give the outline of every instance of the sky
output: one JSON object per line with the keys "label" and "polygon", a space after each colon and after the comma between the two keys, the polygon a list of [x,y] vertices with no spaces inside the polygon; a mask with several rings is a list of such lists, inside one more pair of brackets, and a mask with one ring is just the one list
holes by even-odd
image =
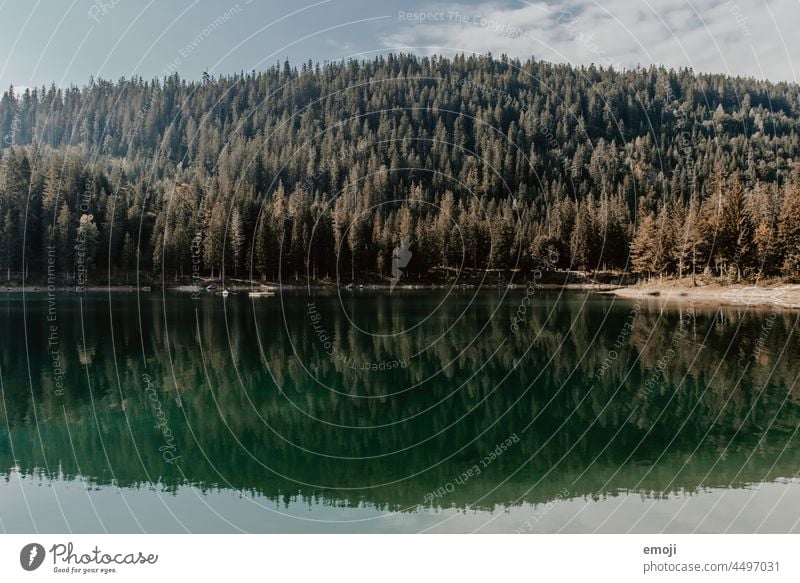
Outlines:
{"label": "sky", "polygon": [[188,79],[199,79],[204,70],[216,75],[263,69],[288,59],[294,64],[369,57],[392,51],[425,54],[487,53],[560,62],[632,68],[654,64],[796,83],[800,72],[800,43],[796,38],[800,19],[800,0],[512,0],[500,2],[433,2],[374,0],[99,0],[0,0],[0,88],[84,84],[92,77],[116,80],[122,77],[140,76],[149,79],[177,72]]}

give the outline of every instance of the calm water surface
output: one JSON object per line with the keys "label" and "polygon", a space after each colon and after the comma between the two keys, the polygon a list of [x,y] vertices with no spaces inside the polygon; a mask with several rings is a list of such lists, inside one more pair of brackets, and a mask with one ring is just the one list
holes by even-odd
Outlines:
{"label": "calm water surface", "polygon": [[9,532],[724,532],[800,532],[799,361],[796,312],[629,301],[583,293],[481,291],[376,293],[344,291],[259,298],[120,293],[89,295],[6,294],[0,297],[0,477],[0,529]]}

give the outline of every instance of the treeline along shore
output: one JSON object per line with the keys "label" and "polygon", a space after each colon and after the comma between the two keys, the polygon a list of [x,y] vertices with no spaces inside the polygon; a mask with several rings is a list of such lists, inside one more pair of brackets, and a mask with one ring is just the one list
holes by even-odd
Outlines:
{"label": "treeline along shore", "polygon": [[702,277],[725,283],[772,280],[791,283],[800,279],[800,166],[798,162],[799,85],[652,67],[621,71],[483,56],[417,57],[402,54],[327,64],[276,65],[265,71],[187,81],[174,75],[160,79],[90,80],[84,87],[8,89],[0,100],[0,281],[95,285],[140,281],[177,284],[226,278],[257,281],[387,283],[400,240],[411,240],[403,282],[440,282],[468,273],[473,283],[489,272],[496,281],[527,281],[537,272],[611,274],[620,281]]}

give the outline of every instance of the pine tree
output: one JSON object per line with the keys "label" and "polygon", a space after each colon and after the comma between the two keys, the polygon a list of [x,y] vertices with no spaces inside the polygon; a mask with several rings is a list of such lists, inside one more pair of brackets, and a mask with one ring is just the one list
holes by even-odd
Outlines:
{"label": "pine tree", "polygon": [[744,272],[754,266],[752,259],[752,224],[748,210],[745,190],[740,178],[736,176],[728,182],[724,199],[723,222],[723,229],[721,235],[723,243],[722,248],[725,254],[724,260],[728,263],[732,263],[731,269],[735,270],[736,281],[740,281]]}
{"label": "pine tree", "polygon": [[124,237],[121,254],[120,265],[121,270],[125,273],[127,282],[127,275],[136,269],[137,265],[137,255],[132,236],[130,233],[126,233]]}
{"label": "pine tree", "polygon": [[238,269],[241,264],[244,250],[245,238],[244,226],[238,208],[234,207],[231,214],[230,225],[227,235],[227,239],[230,250],[229,260],[232,264],[234,273],[234,277],[238,277]]}
{"label": "pine tree", "polygon": [[589,270],[593,263],[592,259],[593,251],[596,244],[594,236],[594,229],[591,205],[588,200],[584,200],[578,206],[573,230],[570,239],[570,249],[571,261],[574,268],[583,271]]}
{"label": "pine tree", "polygon": [[94,268],[96,260],[97,251],[99,243],[99,230],[95,223],[93,215],[89,214],[82,214],[80,218],[76,234],[76,242],[74,247],[75,253],[75,266],[84,266],[87,270]]}
{"label": "pine tree", "polygon": [[783,267],[784,274],[796,280],[800,277],[800,183],[794,181],[785,187],[778,225],[778,235],[783,254]]}
{"label": "pine tree", "polygon": [[754,227],[753,236],[753,243],[756,255],[755,264],[758,276],[770,276],[778,273],[781,267],[782,257],[777,228],[779,209],[776,189],[759,182],[750,193],[748,209]]}
{"label": "pine tree", "polygon": [[270,231],[270,223],[268,219],[269,209],[265,207],[257,220],[257,225],[254,243],[254,249],[255,255],[253,268],[260,276],[262,280],[265,280],[268,274],[272,275],[273,271],[272,266],[272,261],[275,251],[272,246],[272,235]]}
{"label": "pine tree", "polygon": [[226,212],[223,201],[219,200],[212,205],[210,214],[203,238],[203,258],[204,264],[213,279],[215,270],[222,276],[222,266],[224,251],[224,241],[226,221]]}
{"label": "pine tree", "polygon": [[658,259],[660,252],[660,246],[658,229],[654,217],[650,214],[646,214],[642,219],[636,230],[631,249],[631,261],[633,272],[640,274],[645,274],[650,278],[654,272],[658,272]]}

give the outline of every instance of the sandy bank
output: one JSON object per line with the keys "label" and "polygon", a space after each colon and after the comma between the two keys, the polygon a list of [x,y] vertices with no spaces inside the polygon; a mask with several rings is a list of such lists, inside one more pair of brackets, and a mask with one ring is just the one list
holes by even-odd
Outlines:
{"label": "sandy bank", "polygon": [[632,299],[646,299],[672,301],[692,301],[707,304],[756,306],[771,306],[789,309],[800,309],[800,285],[777,285],[773,286],[731,285],[710,284],[695,287],[690,284],[664,282],[660,284],[647,284],[624,287],[606,292],[622,297]]}

